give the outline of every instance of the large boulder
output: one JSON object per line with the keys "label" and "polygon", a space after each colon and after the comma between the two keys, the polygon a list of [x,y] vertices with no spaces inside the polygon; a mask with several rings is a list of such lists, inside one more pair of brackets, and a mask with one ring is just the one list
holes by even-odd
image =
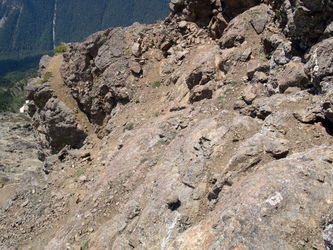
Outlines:
{"label": "large boulder", "polygon": [[31,81],[25,88],[25,94],[28,100],[30,101],[28,105],[29,109],[28,112],[32,119],[32,123],[39,146],[39,159],[44,160],[46,156],[57,153],[67,145],[74,148],[82,147],[84,141],[87,135],[82,128],[78,125],[75,113],[56,97],[54,92],[47,83],[37,84],[33,81]]}
{"label": "large boulder", "polygon": [[319,43],[313,46],[310,51],[306,56],[307,60],[305,67],[315,86],[319,87],[320,82],[326,77],[332,77],[333,75],[333,37],[326,39]]}

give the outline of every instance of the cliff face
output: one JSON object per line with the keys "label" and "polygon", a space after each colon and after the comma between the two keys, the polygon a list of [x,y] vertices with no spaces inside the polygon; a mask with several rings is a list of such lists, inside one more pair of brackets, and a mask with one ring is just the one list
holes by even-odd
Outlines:
{"label": "cliff face", "polygon": [[39,157],[45,162],[42,170],[27,174],[15,196],[6,202],[1,213],[1,242],[22,247],[57,249],[63,248],[120,249],[261,249],[332,248],[332,164],[333,160],[332,133],[332,83],[333,71],[332,2],[285,1],[260,3],[255,1],[180,1],[172,0],[170,4],[171,14],[164,22],[147,25],[134,24],[126,28],[115,28],[93,34],[82,43],[66,44],[68,49],[64,54],[41,60],[39,78],[52,74],[46,83],[33,79],[25,90],[30,101],[29,111],[39,144]]}

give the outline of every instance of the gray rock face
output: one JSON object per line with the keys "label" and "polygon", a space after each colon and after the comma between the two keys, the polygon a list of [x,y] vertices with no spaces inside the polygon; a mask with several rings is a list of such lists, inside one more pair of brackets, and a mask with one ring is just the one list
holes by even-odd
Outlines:
{"label": "gray rock face", "polygon": [[25,89],[26,98],[32,101],[28,104],[29,108],[28,112],[32,119],[32,124],[35,130],[35,135],[39,145],[39,157],[42,161],[47,156],[58,153],[63,148],[67,145],[75,148],[82,146],[84,140],[87,136],[83,129],[78,127],[75,114],[67,106],[54,96],[54,92],[47,83],[39,84],[30,83]]}
{"label": "gray rock face", "polygon": [[87,115],[91,122],[97,125],[102,125],[105,117],[109,115],[117,102],[125,102],[129,101],[129,95],[125,87],[126,79],[130,75],[130,71],[128,67],[129,61],[125,56],[127,50],[122,43],[125,35],[125,30],[121,28],[117,28],[94,34],[87,38],[84,43],[80,43],[70,44],[68,49],[64,56],[65,63],[62,72],[62,76],[66,85],[72,89],[74,97],[83,111]]}
{"label": "gray rock face", "polygon": [[[295,240],[290,233],[302,235],[302,232],[306,232],[309,226],[309,220],[319,224],[321,209],[327,206],[326,200],[329,196],[332,181],[327,172],[330,165],[328,157],[332,152],[332,148],[323,146],[310,149],[305,154],[295,154],[285,159],[276,162],[258,170],[257,172],[242,178],[231,186],[233,188],[223,188],[218,202],[215,209],[210,215],[208,220],[190,229],[178,236],[172,245],[173,250],[181,247],[190,248],[194,245],[207,248],[216,246],[226,249],[236,246],[244,248],[273,248],[277,245],[285,249],[293,249],[291,242]],[[315,236],[315,246],[319,247],[321,236]],[[208,228],[210,229],[205,235],[199,234]],[[324,182],[319,178],[320,174],[325,176]]]}
{"label": "gray rock face", "polygon": [[324,78],[328,76],[332,76],[333,74],[333,61],[332,57],[333,49],[333,37],[326,39],[312,47],[309,54],[307,55],[308,61],[305,66],[308,72],[312,79],[311,80],[318,86],[323,79]]}
{"label": "gray rock face", "polygon": [[[179,18],[182,20],[184,20],[197,23],[200,27],[205,26],[209,29],[211,36],[215,39],[220,38],[224,30],[227,26],[231,19],[248,9],[260,3],[260,1],[253,0],[247,1],[239,1],[231,0],[220,2],[222,1],[210,1],[202,0],[198,1],[185,0],[183,1],[177,1],[175,2],[171,1],[170,6],[171,11],[170,18]],[[266,25],[264,23],[260,24],[256,22],[257,27]]]}
{"label": "gray rock face", "polygon": [[61,149],[68,145],[74,148],[80,148],[83,144],[84,139],[87,136],[82,129],[79,128],[75,118],[75,114],[66,106],[59,100],[54,98],[50,98],[43,107],[36,112],[33,116],[33,126],[37,129],[38,133],[37,137],[39,144],[43,150],[44,153],[49,152],[47,155],[58,153]]}
{"label": "gray rock face", "polygon": [[280,24],[283,29],[284,34],[291,38],[296,43],[298,43],[301,48],[305,50],[307,48],[313,45],[317,40],[324,32],[326,28],[332,21],[332,1],[305,1],[297,1],[293,2],[289,1],[282,1],[270,2],[278,15],[277,15]]}

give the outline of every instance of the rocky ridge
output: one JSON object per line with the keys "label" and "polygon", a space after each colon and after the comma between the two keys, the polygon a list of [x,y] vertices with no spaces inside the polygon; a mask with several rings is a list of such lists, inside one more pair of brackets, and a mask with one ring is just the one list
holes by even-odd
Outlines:
{"label": "rocky ridge", "polygon": [[[67,44],[68,51],[53,58],[44,57],[40,64],[39,79],[32,79],[26,89],[32,123],[39,146],[39,158],[44,161],[43,167],[23,175],[20,188],[2,207],[0,217],[2,234],[0,244],[16,246],[21,249],[88,249],[277,249],[332,249],[332,215],[333,186],[332,171],[333,154],[332,139],[332,84],[333,72],[332,1],[321,2],[289,1],[272,2],[242,1],[172,0],[170,4],[171,13],[165,21],[149,25],[134,24],[126,28],[113,28],[93,34],[82,43]],[[39,82],[50,71],[53,76],[44,83]]]}

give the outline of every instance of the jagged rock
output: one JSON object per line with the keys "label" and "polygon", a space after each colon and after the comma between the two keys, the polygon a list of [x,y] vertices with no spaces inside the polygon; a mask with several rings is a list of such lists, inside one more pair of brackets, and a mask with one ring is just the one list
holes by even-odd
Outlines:
{"label": "jagged rock", "polygon": [[317,117],[316,116],[313,112],[306,110],[305,110],[298,112],[294,113],[295,118],[299,120],[300,122],[307,123],[311,123],[315,122]]}
{"label": "jagged rock", "polygon": [[250,81],[252,79],[255,73],[256,72],[258,71],[263,72],[267,72],[269,67],[267,64],[259,59],[251,59],[247,64],[247,75]]}
{"label": "jagged rock", "polygon": [[207,1],[203,0],[197,1],[185,0],[183,1],[177,1],[175,2],[171,1],[170,6],[171,13],[170,18],[172,18],[184,20],[197,23],[200,26],[205,26],[208,28],[213,39],[219,39],[227,26],[229,21],[241,13],[254,6],[259,4],[260,2],[256,0],[246,1],[241,1],[229,0],[223,2],[223,9],[221,1]]}
{"label": "jagged rock", "polygon": [[253,75],[253,80],[261,83],[264,83],[268,81],[268,77],[264,72],[256,71]]}
{"label": "jagged rock", "polygon": [[325,241],[325,245],[326,249],[332,249],[333,245],[333,220],[332,216],[333,206],[331,205],[325,210],[322,216],[323,232],[322,236],[324,241]]}
{"label": "jagged rock", "polygon": [[241,56],[239,60],[243,62],[246,62],[249,58],[251,54],[252,53],[251,48],[249,48],[245,50]]}
{"label": "jagged rock", "polygon": [[[267,23],[273,19],[274,13],[266,5],[262,4],[263,5],[252,7],[257,4],[253,4],[250,9],[232,19],[225,30],[224,29],[223,36],[220,38],[219,43],[221,48],[228,48],[236,46],[239,46],[251,36],[250,29],[255,30],[257,34],[261,34],[264,30]],[[242,11],[242,8],[237,10]]]}
{"label": "jagged rock", "polygon": [[67,150],[68,155],[74,158],[79,159],[90,157],[90,155],[91,155],[89,150]]}
{"label": "jagged rock", "polygon": [[213,94],[214,86],[214,84],[212,83],[208,83],[204,85],[197,85],[192,88],[190,94],[189,100],[191,103],[199,101],[205,99],[211,99]]}
{"label": "jagged rock", "polygon": [[51,90],[50,86],[46,84],[40,84],[36,85],[30,84],[25,89],[25,93],[28,99],[34,100],[34,106],[32,103],[29,107],[30,112],[29,113],[32,117],[33,121],[33,125],[36,130],[36,136],[39,143],[41,152],[40,159],[43,159],[45,156],[59,152],[65,145],[70,145],[74,147],[81,145],[86,136],[82,129],[78,128],[78,125],[75,120],[75,114],[66,105],[56,98],[53,97],[53,90]]}
{"label": "jagged rock", "polygon": [[199,61],[195,62],[195,63],[192,67],[189,73],[185,75],[185,82],[188,88],[188,89],[192,90],[196,85],[204,85],[208,83],[209,81],[213,79],[213,76],[216,71],[214,64],[215,58],[215,54],[217,47],[213,47],[209,52],[204,54],[201,58],[198,58]]}
{"label": "jagged rock", "polygon": [[333,124],[333,92],[330,92],[323,98],[321,106],[325,117]]}
{"label": "jagged rock", "polygon": [[57,155],[53,155],[46,157],[44,161],[43,167],[43,171],[47,174],[48,174],[53,171],[55,166],[57,165],[55,164],[59,164],[59,159]]}
{"label": "jagged rock", "polygon": [[132,72],[136,74],[140,74],[142,70],[140,63],[135,61],[130,61],[129,64],[129,66]]}
{"label": "jagged rock", "polygon": [[132,47],[132,53],[134,56],[139,57],[141,55],[141,51],[140,44],[138,43],[134,43]]}
{"label": "jagged rock", "polygon": [[292,38],[293,42],[297,43],[304,50],[313,45],[314,40],[315,41],[324,33],[325,29],[331,21],[331,17],[333,12],[330,2],[314,1],[302,1],[300,0],[292,3],[288,1],[281,0],[276,2],[268,1],[271,4],[278,14],[278,19],[283,29],[283,33],[287,36]]}
{"label": "jagged rock", "polygon": [[242,109],[246,107],[247,105],[245,101],[243,100],[236,100],[233,107],[235,110]]}
{"label": "jagged rock", "polygon": [[39,64],[38,76],[41,77],[42,77],[42,73],[45,72],[46,69],[51,59],[52,58],[48,55],[45,55],[41,57]]}
{"label": "jagged rock", "polygon": [[332,57],[333,49],[333,37],[331,37],[317,44],[312,47],[309,53],[306,57],[308,61],[307,62],[305,66],[305,68],[310,76],[313,83],[316,87],[319,87],[319,83],[323,80],[324,77],[333,75],[333,61]]}
{"label": "jagged rock", "polygon": [[247,104],[251,104],[253,101],[257,96],[256,91],[255,91],[253,86],[252,85],[248,85],[243,91],[242,94],[242,98]]}
{"label": "jagged rock", "polygon": [[306,75],[304,71],[304,68],[302,63],[296,60],[288,63],[282,71],[278,73],[277,77],[278,79],[279,88],[282,93],[289,87],[300,87],[304,89],[307,85],[308,84],[308,80]]}
{"label": "jagged rock", "polygon": [[289,152],[289,148],[286,146],[288,143],[288,141],[281,139],[276,139],[274,140],[265,140],[264,143],[264,147],[266,152],[271,154],[276,158],[282,158],[286,156]]}

